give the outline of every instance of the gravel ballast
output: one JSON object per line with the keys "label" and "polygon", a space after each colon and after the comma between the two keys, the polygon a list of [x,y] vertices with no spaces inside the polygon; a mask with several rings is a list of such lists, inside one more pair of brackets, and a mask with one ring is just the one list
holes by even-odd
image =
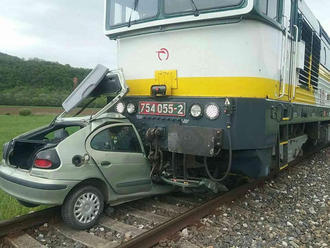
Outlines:
{"label": "gravel ballast", "polygon": [[164,240],[157,247],[186,247],[187,243],[200,247],[295,247],[328,247],[330,243],[330,225],[329,168],[328,163],[330,156],[330,149],[328,148],[301,163],[281,172],[276,178],[251,192],[231,204],[219,207],[214,214],[203,219],[197,225],[189,227],[183,230],[172,240]]}

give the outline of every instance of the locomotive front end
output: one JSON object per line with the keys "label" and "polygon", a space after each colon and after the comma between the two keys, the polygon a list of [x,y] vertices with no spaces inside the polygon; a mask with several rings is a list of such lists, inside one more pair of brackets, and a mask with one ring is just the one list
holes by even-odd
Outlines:
{"label": "locomotive front end", "polygon": [[[149,158],[153,165],[152,173],[154,181],[164,181],[188,188],[205,186],[215,191],[220,187],[220,183],[231,172],[237,172],[254,177],[266,176],[269,172],[269,166],[265,166],[270,161],[272,150],[272,141],[276,138],[270,131],[267,135],[266,125],[272,124],[264,121],[266,109],[264,102],[268,96],[273,96],[276,80],[268,79],[276,76],[268,68],[278,63],[277,54],[272,47],[263,41],[277,39],[276,34],[263,34],[262,39],[257,38],[264,29],[263,25],[254,20],[243,18],[253,10],[255,2],[251,0],[211,1],[193,0],[130,1],[106,0],[106,34],[117,41],[118,64],[123,70],[130,92],[113,110],[126,116],[135,126],[143,139]],[[262,45],[275,57],[264,62]],[[232,153],[236,153],[234,163]]]}

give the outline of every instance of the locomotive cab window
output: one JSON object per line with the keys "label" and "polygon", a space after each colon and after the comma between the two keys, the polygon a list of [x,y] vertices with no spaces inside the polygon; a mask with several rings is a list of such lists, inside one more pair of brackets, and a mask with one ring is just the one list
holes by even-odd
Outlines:
{"label": "locomotive cab window", "polygon": [[225,11],[245,7],[247,0],[174,0],[106,0],[106,16],[107,28],[112,29],[123,27],[128,27],[135,24],[176,17],[182,15],[194,15],[195,12],[204,13],[220,11]]}
{"label": "locomotive cab window", "polygon": [[259,11],[263,14],[270,18],[271,19],[276,21],[279,22],[279,1],[277,0],[259,0]]}
{"label": "locomotive cab window", "polygon": [[141,153],[142,151],[139,141],[134,130],[132,126],[116,126],[105,129],[100,132],[92,139],[91,143],[91,147],[95,150],[113,152],[126,152]]}

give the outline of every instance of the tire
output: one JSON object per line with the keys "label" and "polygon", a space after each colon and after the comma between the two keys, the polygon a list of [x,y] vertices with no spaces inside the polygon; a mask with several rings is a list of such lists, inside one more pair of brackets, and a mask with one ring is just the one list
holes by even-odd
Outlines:
{"label": "tire", "polygon": [[20,200],[17,199],[18,202],[25,207],[30,208],[38,207],[39,205],[40,204],[35,204],[27,202]]}
{"label": "tire", "polygon": [[95,187],[90,185],[85,185],[78,188],[71,192],[67,197],[61,209],[62,214],[62,218],[65,223],[74,229],[81,230],[89,229],[97,223],[100,216],[103,211],[104,205],[104,197],[102,193]]}

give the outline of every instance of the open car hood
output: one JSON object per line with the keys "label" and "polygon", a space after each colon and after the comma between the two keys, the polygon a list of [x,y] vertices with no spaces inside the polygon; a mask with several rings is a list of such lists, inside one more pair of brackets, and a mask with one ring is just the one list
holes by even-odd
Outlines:
{"label": "open car hood", "polygon": [[102,95],[113,95],[114,97],[112,101],[110,102],[90,119],[94,119],[98,117],[104,113],[113,106],[128,92],[128,88],[125,81],[122,70],[110,70],[102,65],[97,65],[79,85],[69,96],[63,103],[62,105],[65,111],[58,117],[61,118],[64,114],[69,112],[79,105],[84,100],[90,97],[98,97]]}

